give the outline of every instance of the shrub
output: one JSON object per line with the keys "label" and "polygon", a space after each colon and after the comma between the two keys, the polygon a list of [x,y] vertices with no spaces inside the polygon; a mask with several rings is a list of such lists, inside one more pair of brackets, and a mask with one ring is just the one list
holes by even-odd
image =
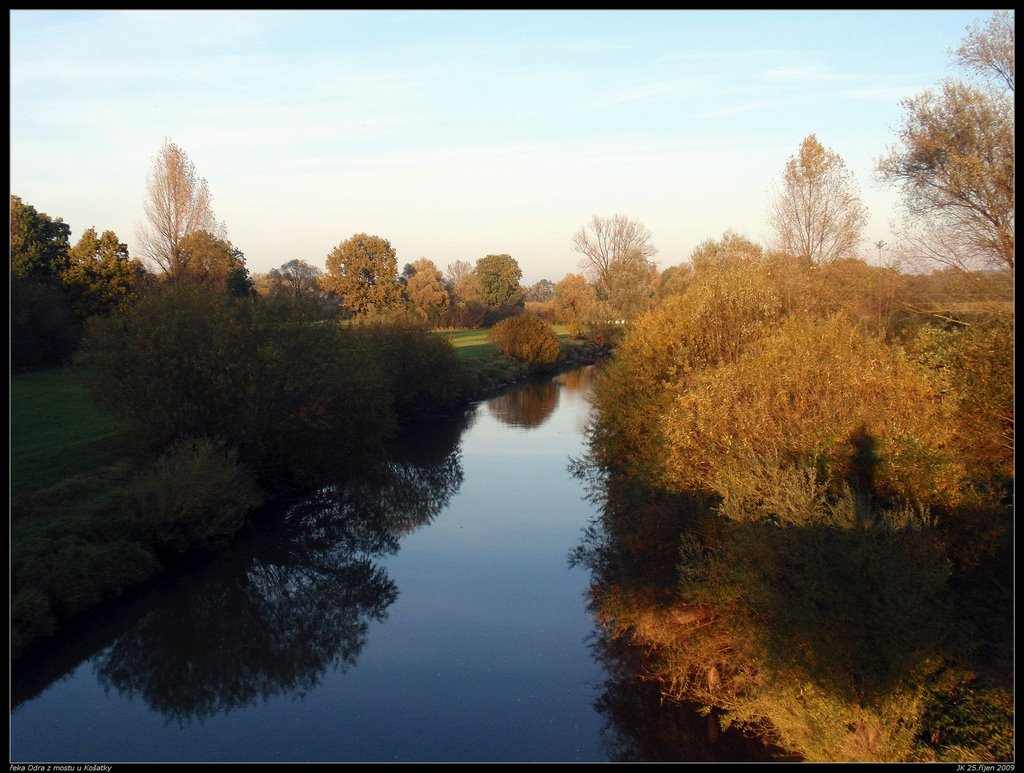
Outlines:
{"label": "shrub", "polygon": [[652,473],[661,466],[666,444],[664,414],[670,403],[669,385],[683,390],[699,370],[735,360],[748,346],[774,329],[782,314],[782,302],[769,281],[761,274],[743,265],[726,264],[706,269],[683,294],[669,296],[629,326],[594,394],[599,413],[592,437],[596,461],[628,472],[636,477],[655,483]]}
{"label": "shrub", "polygon": [[[816,465],[832,494],[839,494],[846,483],[858,494],[930,504],[953,502],[961,495],[963,468],[947,451],[951,431],[944,407],[925,373],[896,348],[862,332],[839,316],[826,321],[793,318],[738,361],[699,373],[687,386],[676,385],[676,399],[668,412],[666,480],[672,487],[708,489],[723,494],[742,489],[742,480],[751,476],[766,479],[764,466],[751,461],[771,459],[785,471]],[[754,510],[772,506],[762,501]],[[771,496],[762,490],[758,497]]]}
{"label": "shrub", "polygon": [[195,437],[230,438],[243,464],[260,473],[285,470],[297,475],[351,467],[378,450],[394,426],[388,378],[380,351],[359,329],[321,322],[311,306],[282,297],[235,299],[199,287],[171,285],[152,293],[123,313],[107,319],[92,320],[83,346],[83,359],[88,367],[89,387],[97,401],[116,416],[128,420],[153,447],[164,448],[182,439]]}
{"label": "shrub", "polygon": [[11,366],[16,369],[31,369],[65,364],[70,361],[78,345],[81,334],[81,324],[74,313],[67,293],[58,285],[20,279],[11,277]]}
{"label": "shrub", "polygon": [[558,339],[550,325],[538,317],[530,315],[520,315],[506,318],[499,322],[490,330],[488,338],[497,348],[501,354],[512,357],[524,363],[532,370],[541,370],[549,368],[557,361],[560,351]]}
{"label": "shrub", "polygon": [[368,326],[361,331],[368,339],[374,352],[381,362],[381,370],[386,373],[393,406],[399,421],[447,414],[461,404],[468,387],[468,376],[461,364],[448,337],[434,335],[418,327],[392,324]]}
{"label": "shrub", "polygon": [[183,439],[174,444],[151,467],[134,481],[131,487],[131,495],[136,513],[155,544],[170,547],[181,552],[193,547],[207,547],[220,539],[231,536],[241,529],[248,513],[263,502],[254,478],[238,463],[236,452],[208,439]]}

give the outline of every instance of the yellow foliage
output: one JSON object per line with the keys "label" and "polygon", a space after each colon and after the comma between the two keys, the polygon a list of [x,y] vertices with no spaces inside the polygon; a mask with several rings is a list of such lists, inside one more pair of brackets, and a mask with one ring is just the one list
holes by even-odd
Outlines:
{"label": "yellow foliage", "polygon": [[689,383],[676,383],[665,429],[668,446],[664,477],[672,488],[714,490],[723,495],[732,493],[729,482],[752,476],[763,480],[767,462],[783,470],[820,469],[829,484],[847,479],[854,450],[852,443],[862,432],[874,448],[873,485],[876,493],[927,503],[955,499],[964,470],[950,460],[945,450],[951,439],[951,427],[944,404],[924,373],[896,348],[866,334],[839,315],[826,320],[793,317],[734,362],[696,373]]}

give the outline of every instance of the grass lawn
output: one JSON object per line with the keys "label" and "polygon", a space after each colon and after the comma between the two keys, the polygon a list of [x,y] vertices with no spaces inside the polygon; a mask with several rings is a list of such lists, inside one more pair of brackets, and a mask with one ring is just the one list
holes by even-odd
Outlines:
{"label": "grass lawn", "polygon": [[71,367],[11,375],[11,471],[12,493],[23,493],[53,485],[71,476],[90,471],[113,462],[121,455],[115,441],[125,433],[127,427],[97,408],[90,399],[83,386],[80,370]]}

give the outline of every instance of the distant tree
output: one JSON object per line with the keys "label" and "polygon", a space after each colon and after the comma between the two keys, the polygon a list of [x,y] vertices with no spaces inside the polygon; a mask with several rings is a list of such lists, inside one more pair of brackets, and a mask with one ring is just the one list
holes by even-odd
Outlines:
{"label": "distant tree", "polygon": [[426,258],[422,258],[409,266],[412,270],[406,285],[406,294],[410,309],[421,318],[435,323],[444,311],[449,306],[450,300],[449,294],[443,283],[443,278],[441,273],[433,262]]}
{"label": "distant tree", "polygon": [[603,314],[607,319],[622,320],[632,320],[647,310],[655,297],[658,275],[656,267],[638,250],[624,255],[611,264],[604,282],[604,297],[600,302]]}
{"label": "distant tree", "polygon": [[459,303],[468,304],[476,304],[482,306],[484,305],[484,290],[479,278],[475,272],[471,272],[461,276],[453,289],[453,294]]}
{"label": "distant tree", "polygon": [[607,283],[609,271],[615,262],[625,259],[633,259],[638,255],[649,262],[658,251],[651,241],[652,236],[649,230],[638,221],[619,214],[609,217],[593,216],[590,222],[574,235],[573,242],[574,250],[582,255],[580,266],[598,289],[599,297]]}
{"label": "distant tree", "polygon": [[203,230],[192,233],[180,241],[179,246],[180,263],[178,279],[187,279],[221,292],[240,297],[248,295],[252,292],[252,283],[245,265],[244,255],[228,241]]}
{"label": "distant tree", "polygon": [[127,245],[120,242],[113,231],[108,230],[98,237],[95,228],[89,227],[68,254],[69,265],[62,275],[62,281],[71,294],[77,312],[82,318],[98,314],[106,314],[131,301],[142,287],[146,273],[141,261],[130,257]]}
{"label": "distant tree", "polygon": [[294,259],[285,263],[279,268],[271,270],[266,278],[267,289],[271,294],[282,293],[294,298],[300,298],[319,295],[319,280],[323,273],[319,268],[299,259]]}
{"label": "distant tree", "polygon": [[689,284],[693,277],[693,272],[690,265],[681,264],[670,266],[663,270],[658,278],[657,295],[659,300],[671,295],[683,292]]}
{"label": "distant tree", "polygon": [[449,289],[453,288],[467,275],[473,273],[473,266],[470,262],[462,260],[457,260],[447,266],[445,274],[445,278],[449,285]]}
{"label": "distant tree", "polygon": [[396,253],[389,241],[381,237],[359,233],[336,246],[327,257],[327,274],[321,278],[321,286],[327,291],[338,295],[344,308],[359,317],[392,309],[401,302],[401,290],[398,280]]}
{"label": "distant tree", "polygon": [[482,287],[484,303],[491,308],[506,306],[522,306],[524,299],[524,292],[519,283],[522,273],[517,261],[508,254],[492,254],[480,259],[476,262],[475,273]]}
{"label": "distant tree", "polygon": [[855,257],[867,217],[851,174],[840,156],[822,146],[812,133],[804,139],[797,155],[790,158],[782,174],[781,186],[772,191],[769,201],[769,221],[775,232],[779,249],[802,259],[806,265],[822,265],[844,257]]}
{"label": "distant tree", "polygon": [[528,288],[525,293],[525,301],[544,302],[550,301],[553,298],[555,285],[552,281],[546,279],[542,279]]}
{"label": "distant tree", "polygon": [[555,315],[556,320],[567,325],[570,335],[577,337],[582,334],[584,322],[588,319],[595,301],[594,290],[583,275],[569,273],[555,287],[554,293]]}
{"label": "distant tree", "polygon": [[10,198],[10,250],[11,272],[16,278],[47,282],[59,282],[60,275],[67,267],[70,238],[70,227],[59,218],[53,219],[49,215],[37,211],[32,205],[24,203],[20,197],[12,194]]}
{"label": "distant tree", "polygon": [[194,165],[183,150],[166,138],[155,160],[153,170],[147,182],[147,194],[143,204],[147,224],[140,227],[137,235],[142,255],[173,281],[185,277],[187,262],[183,252],[182,241],[201,230],[217,237],[221,236],[224,229],[216,220],[212,208],[212,199],[206,180],[197,176]]}
{"label": "distant tree", "polygon": [[691,252],[690,263],[695,271],[704,270],[713,266],[732,261],[759,260],[764,256],[764,250],[760,245],[729,229],[723,235],[720,240],[708,239],[700,244]]}
{"label": "distant tree", "polygon": [[970,73],[981,77],[979,85],[948,79],[938,91],[927,91],[902,102],[906,115],[898,134],[899,144],[877,163],[880,179],[899,186],[907,216],[901,235],[913,252],[936,262],[964,270],[983,265],[1013,273],[1015,244],[1014,231],[1015,128],[1014,105],[1014,31],[1012,11],[997,11],[984,29],[974,27],[956,53],[957,62]]}

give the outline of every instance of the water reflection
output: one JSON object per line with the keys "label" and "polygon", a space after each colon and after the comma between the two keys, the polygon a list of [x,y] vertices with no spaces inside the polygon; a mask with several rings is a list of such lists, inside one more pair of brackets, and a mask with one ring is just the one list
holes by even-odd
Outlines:
{"label": "water reflection", "polygon": [[567,391],[575,393],[589,393],[595,380],[600,372],[600,362],[599,364],[565,372],[559,375],[558,382]]}
{"label": "water reflection", "polygon": [[487,407],[491,414],[504,424],[525,428],[536,428],[543,424],[552,414],[558,405],[560,392],[558,381],[551,379],[543,381],[532,381],[487,401]]}
{"label": "water reflection", "polygon": [[604,667],[607,674],[602,693],[595,703],[595,709],[606,718],[602,734],[609,760],[616,762],[670,762],[693,761],[716,762],[763,762],[793,759],[732,727],[721,732],[719,718],[714,712],[702,713],[697,705],[677,702],[665,696],[658,680],[645,679],[645,653],[622,637],[600,631],[591,646],[594,656]]}
{"label": "water reflection", "polygon": [[355,483],[325,487],[289,510],[284,517],[233,546],[207,567],[179,580],[126,632],[100,654],[94,666],[103,688],[139,697],[171,719],[183,723],[236,709],[280,693],[305,694],[319,683],[327,672],[352,666],[364,646],[370,621],[383,619],[400,591],[376,559],[397,551],[401,536],[430,522],[446,505],[463,480],[459,451],[451,451],[440,460],[424,459],[420,448],[418,461],[396,458]]}

